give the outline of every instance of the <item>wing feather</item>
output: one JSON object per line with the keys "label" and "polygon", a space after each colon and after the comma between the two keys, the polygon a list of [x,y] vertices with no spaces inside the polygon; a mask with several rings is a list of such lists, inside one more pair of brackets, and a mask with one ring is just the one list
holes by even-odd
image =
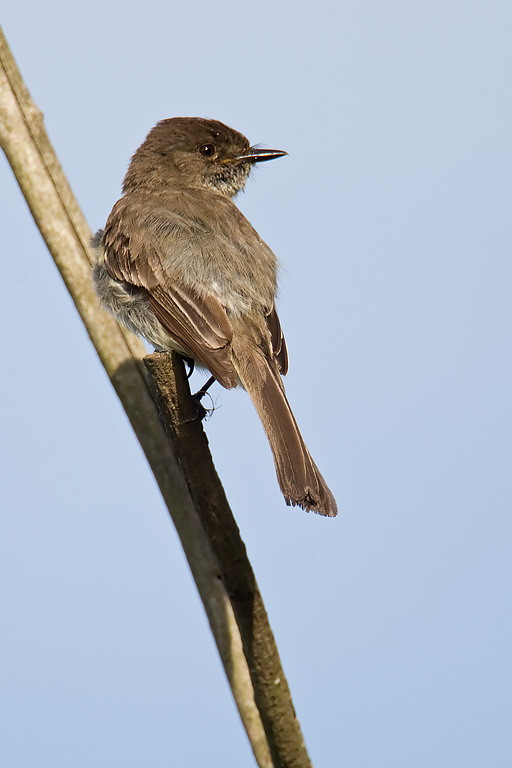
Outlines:
{"label": "wing feather", "polygon": [[288,356],[286,344],[284,336],[276,309],[275,303],[270,312],[266,315],[267,323],[271,336],[272,348],[273,354],[278,366],[280,372],[284,377],[288,371]]}
{"label": "wing feather", "polygon": [[237,387],[238,377],[231,361],[230,343],[233,331],[228,315],[219,300],[211,294],[201,298],[183,283],[171,282],[166,274],[162,264],[173,244],[170,225],[166,241],[166,253],[162,254],[161,249],[142,211],[139,216],[133,214],[133,207],[126,206],[126,198],[122,198],[114,207],[106,225],[102,241],[106,268],[111,277],[146,291],[150,305],[162,326],[172,339],[188,354],[202,363],[226,388]]}

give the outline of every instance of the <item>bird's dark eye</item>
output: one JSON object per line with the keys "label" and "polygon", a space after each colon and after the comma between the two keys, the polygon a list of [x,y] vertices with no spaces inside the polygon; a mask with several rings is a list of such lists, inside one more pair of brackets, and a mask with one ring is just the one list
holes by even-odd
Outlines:
{"label": "bird's dark eye", "polygon": [[211,157],[215,154],[215,149],[214,145],[210,144],[206,144],[202,146],[201,146],[199,151],[203,156],[207,157]]}

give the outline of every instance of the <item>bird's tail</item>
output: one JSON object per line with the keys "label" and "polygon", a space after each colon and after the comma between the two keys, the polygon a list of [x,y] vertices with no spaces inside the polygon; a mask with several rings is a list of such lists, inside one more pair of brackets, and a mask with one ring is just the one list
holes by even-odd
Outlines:
{"label": "bird's tail", "polygon": [[301,507],[307,511],[313,511],[321,515],[333,517],[338,513],[335,499],[307,449],[286,396],[281,377],[276,367],[269,363],[260,349],[256,355],[253,347],[246,355],[234,339],[232,344],[238,374],[243,385],[250,396],[262,423],[273,454],[278,482],[287,504]]}

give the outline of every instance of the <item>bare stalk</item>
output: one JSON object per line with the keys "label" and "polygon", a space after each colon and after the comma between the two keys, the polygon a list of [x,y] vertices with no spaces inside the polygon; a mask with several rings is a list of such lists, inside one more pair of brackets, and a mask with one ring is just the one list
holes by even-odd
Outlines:
{"label": "bare stalk", "polygon": [[[57,266],[142,447],[178,533],[204,606],[241,717],[259,768],[311,768],[266,613],[246,553],[214,469],[200,424],[193,424],[194,436],[182,436],[182,412],[191,406],[190,395],[183,388],[183,365],[178,359],[162,363],[159,356],[151,356],[148,361],[152,384],[161,412],[171,414],[166,430],[177,433],[179,462],[157,413],[142,361],[145,351],[141,342],[100,309],[91,282],[92,254],[89,245],[91,232],[75,199],[46,133],[42,114],[32,100],[0,29],[0,142],[36,223]],[[197,498],[205,492],[207,498],[221,498],[222,514],[204,510]],[[196,454],[201,456],[201,473],[210,478],[208,488],[199,490],[197,474],[191,471]],[[184,401],[162,394],[166,388],[171,392],[179,392]],[[233,569],[225,559],[234,554],[238,559]]]}

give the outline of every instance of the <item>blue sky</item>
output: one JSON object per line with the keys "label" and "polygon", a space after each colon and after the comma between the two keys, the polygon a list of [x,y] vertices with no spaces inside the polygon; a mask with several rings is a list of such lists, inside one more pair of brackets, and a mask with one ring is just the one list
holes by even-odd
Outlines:
{"label": "blue sky", "polygon": [[[107,1],[79,7],[58,1],[4,8],[2,26],[91,228],[101,227],[117,197],[130,156],[159,118],[193,114],[218,119],[245,133],[252,142],[287,150],[290,156],[257,169],[237,203],[282,262],[279,309],[291,359],[286,388],[310,450],[338,499],[340,517],[327,521],[283,505],[265,438],[246,394],[213,390],[218,409],[206,427],[215,460],[259,581],[315,768],[509,766],[512,756],[510,721],[512,624],[510,614],[511,555],[511,194],[510,7],[505,2],[368,2],[268,3],[121,4]],[[254,763],[175,532],[131,430],[3,158],[0,173],[4,289],[0,312],[4,333],[0,480],[3,497],[0,539],[0,763],[9,768],[87,766],[250,766]]]}

